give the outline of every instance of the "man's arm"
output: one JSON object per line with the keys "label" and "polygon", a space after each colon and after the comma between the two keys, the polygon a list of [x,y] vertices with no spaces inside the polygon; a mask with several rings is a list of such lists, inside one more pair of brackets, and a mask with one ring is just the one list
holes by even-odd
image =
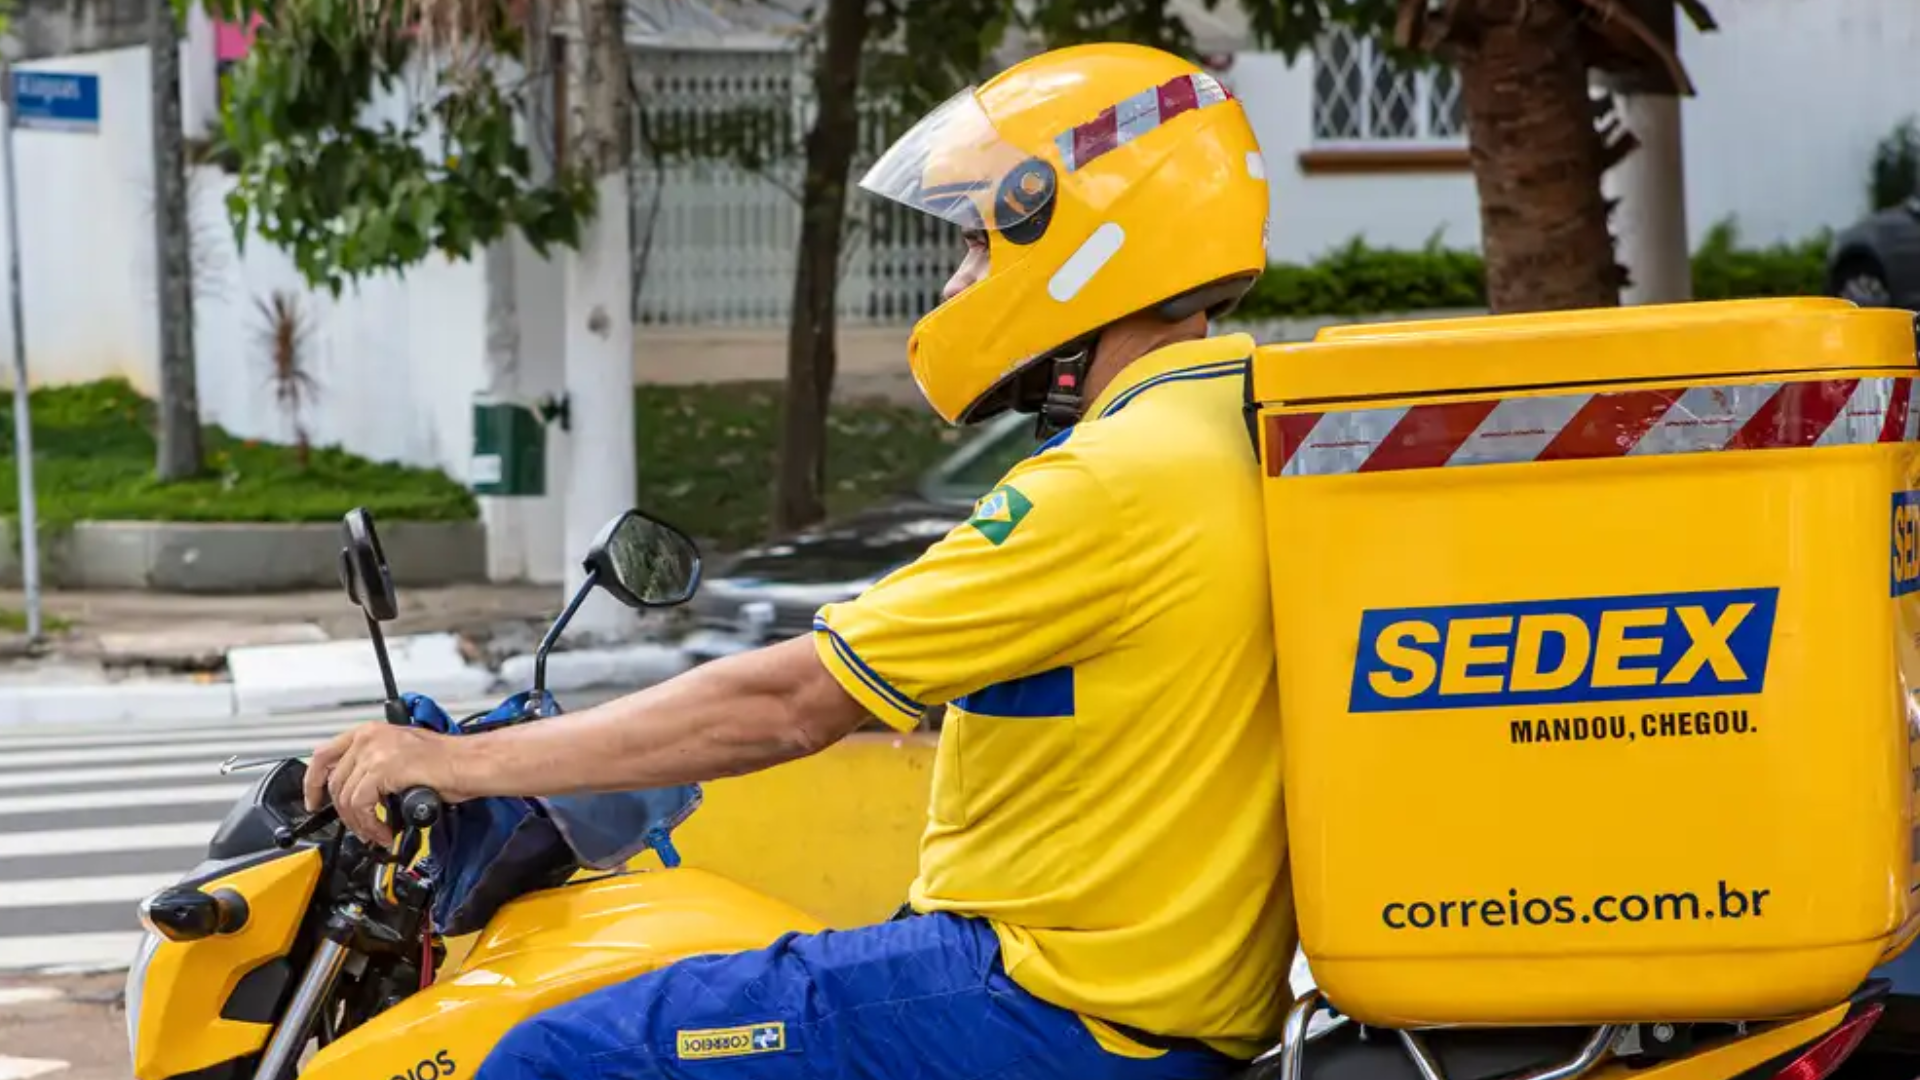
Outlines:
{"label": "man's arm", "polygon": [[825,669],[808,637],[717,661],[645,690],[585,710],[480,735],[450,737],[393,725],[369,724],[343,734],[315,753],[305,781],[308,809],[317,809],[328,792],[349,828],[372,841],[385,842],[392,835],[373,814],[380,798],[416,785],[430,786],[451,802],[486,796],[536,796],[660,787],[748,773],[816,753],[856,730],[870,715]]}

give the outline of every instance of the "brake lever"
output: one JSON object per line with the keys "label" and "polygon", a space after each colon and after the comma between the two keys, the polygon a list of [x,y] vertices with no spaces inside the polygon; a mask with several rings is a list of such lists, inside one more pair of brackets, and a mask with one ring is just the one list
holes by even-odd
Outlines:
{"label": "brake lever", "polygon": [[292,847],[295,843],[308,838],[338,820],[338,812],[334,805],[329,804],[292,827],[282,826],[276,829],[274,838],[276,846],[283,849]]}
{"label": "brake lever", "polygon": [[250,771],[275,765],[291,759],[284,755],[247,759],[235,754],[223,761],[219,767],[220,775],[224,776],[239,772]]}

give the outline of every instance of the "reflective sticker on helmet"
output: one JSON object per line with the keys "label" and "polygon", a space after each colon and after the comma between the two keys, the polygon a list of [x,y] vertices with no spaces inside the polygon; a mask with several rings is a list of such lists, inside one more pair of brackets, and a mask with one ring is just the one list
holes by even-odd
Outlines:
{"label": "reflective sticker on helmet", "polygon": [[1232,100],[1232,94],[1213,76],[1201,73],[1177,77],[1158,87],[1132,96],[1104,110],[1092,120],[1068,130],[1055,139],[1066,172],[1076,171],[1103,155],[1146,134],[1182,113]]}
{"label": "reflective sticker on helmet", "polygon": [[1110,260],[1119,251],[1125,240],[1125,231],[1118,223],[1108,222],[1098,227],[1053,275],[1048,284],[1048,295],[1057,302],[1065,303],[1073,299]]}

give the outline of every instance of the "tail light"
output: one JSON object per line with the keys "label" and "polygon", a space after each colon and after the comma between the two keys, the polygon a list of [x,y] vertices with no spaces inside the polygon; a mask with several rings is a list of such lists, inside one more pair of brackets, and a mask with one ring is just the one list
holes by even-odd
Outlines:
{"label": "tail light", "polygon": [[1776,1074],[1773,1080],[1827,1080],[1858,1047],[1884,1011],[1884,1004],[1877,1002],[1868,1006],[1814,1043]]}

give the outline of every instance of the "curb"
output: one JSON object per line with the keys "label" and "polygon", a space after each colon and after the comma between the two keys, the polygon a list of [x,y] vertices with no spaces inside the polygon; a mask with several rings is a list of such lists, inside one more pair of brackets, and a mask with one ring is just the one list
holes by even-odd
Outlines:
{"label": "curb", "polygon": [[[227,651],[228,681],[153,678],[35,685],[30,683],[0,685],[0,728],[45,724],[178,723],[378,705],[384,694],[376,657],[366,640],[347,640],[245,647]],[[464,659],[457,635],[440,633],[388,638],[395,679],[402,690],[425,694],[449,707],[456,702],[493,702],[532,685],[533,654],[510,656],[496,673]],[[547,669],[548,689],[557,694],[613,688],[640,689],[666,680],[694,666],[691,657],[681,649],[657,643],[552,652]]]}
{"label": "curb", "polygon": [[[647,687],[673,677],[693,666],[690,657],[680,649],[654,644],[641,644],[630,646],[571,650],[549,654],[546,675],[546,688],[556,694],[614,686]],[[502,663],[498,681],[508,688],[530,687],[533,683],[535,656],[521,653]]]}
{"label": "curb", "polygon": [[232,716],[235,712],[233,688],[226,683],[171,682],[156,680],[133,680],[116,683],[40,686],[9,686],[0,697],[0,725],[139,722],[176,722]]}

